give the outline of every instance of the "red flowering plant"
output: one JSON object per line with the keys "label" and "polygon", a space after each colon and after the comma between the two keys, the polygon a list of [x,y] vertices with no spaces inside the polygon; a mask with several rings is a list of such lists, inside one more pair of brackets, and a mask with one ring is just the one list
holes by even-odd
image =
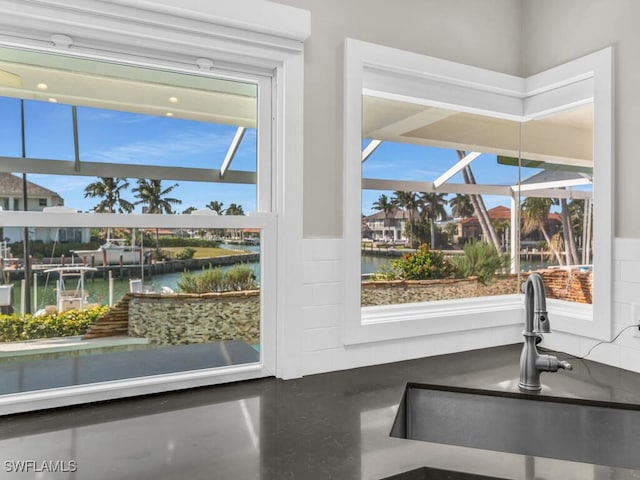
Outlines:
{"label": "red flowering plant", "polygon": [[456,277],[457,267],[452,263],[439,251],[430,250],[427,244],[422,244],[415,252],[406,254],[399,259],[390,261],[393,270],[397,273],[400,278],[407,280],[420,280],[446,278]]}

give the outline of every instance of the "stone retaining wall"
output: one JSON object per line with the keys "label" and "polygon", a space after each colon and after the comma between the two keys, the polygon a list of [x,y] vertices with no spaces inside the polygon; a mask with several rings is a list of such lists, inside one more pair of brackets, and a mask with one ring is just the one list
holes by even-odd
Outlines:
{"label": "stone retaining wall", "polygon": [[[484,285],[474,277],[463,279],[448,279],[405,281],[401,280],[393,281],[367,281],[362,283],[361,296],[361,306],[368,306],[398,304],[488,296],[521,293],[521,283],[525,281],[528,274],[521,274],[519,282],[517,275],[503,275],[495,277],[491,282]],[[559,299],[581,303],[592,303],[592,271],[557,269],[548,269],[538,272],[543,278],[547,298]]]}
{"label": "stone retaining wall", "polygon": [[498,277],[490,284],[484,285],[475,278],[457,279],[381,281],[368,281],[362,283],[361,298],[361,306],[368,306],[421,302],[439,300],[443,300],[518,293],[517,276],[507,275]]}
{"label": "stone retaining wall", "polygon": [[[200,294],[133,294],[129,302],[129,324],[128,335],[136,337],[145,337],[153,345],[170,345],[200,343],[217,340],[239,339],[251,344],[259,344],[260,328],[259,316],[260,310],[260,291],[254,291]],[[362,283],[361,296],[361,306],[370,306],[421,302],[520,293],[520,283],[525,280],[527,274],[523,274],[518,282],[518,275],[500,275],[485,286],[475,278],[413,281],[367,281]],[[592,292],[592,271],[549,269],[540,272],[545,284],[547,297],[591,304]]]}
{"label": "stone retaining wall", "polygon": [[151,345],[174,345],[200,343],[218,340],[242,340],[250,344],[258,344],[260,336],[260,291],[254,291],[200,294],[134,294],[129,302],[129,336],[147,338]]}

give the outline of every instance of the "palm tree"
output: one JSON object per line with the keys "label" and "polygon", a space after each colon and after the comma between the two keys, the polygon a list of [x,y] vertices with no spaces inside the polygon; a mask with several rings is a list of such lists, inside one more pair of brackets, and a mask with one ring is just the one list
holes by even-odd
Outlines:
{"label": "palm tree", "polygon": [[223,202],[215,201],[211,201],[205,206],[209,209],[221,215],[224,213],[223,204]]}
{"label": "palm tree", "polygon": [[[475,213],[472,201],[470,195],[466,194],[456,194],[455,197],[448,201],[451,208],[451,215],[455,218],[466,218],[473,217],[474,213]],[[454,225],[457,231],[459,224]],[[454,236],[453,231],[451,236],[453,241]],[[458,238],[458,243],[460,240]]]}
{"label": "palm tree", "polygon": [[562,225],[563,229],[565,250],[566,264],[569,265],[576,265],[580,263],[574,237],[574,233],[570,214],[569,206],[565,197],[560,199]]}
{"label": "palm tree", "polygon": [[415,192],[407,191],[395,191],[391,200],[396,207],[400,207],[403,211],[403,220],[404,218],[404,212],[408,212],[408,225],[409,227],[406,232],[410,245],[414,248],[416,247],[413,232],[413,224],[414,216],[417,211],[419,206],[419,202],[417,194]]}
{"label": "palm tree", "polygon": [[[388,220],[392,217],[396,210],[396,206],[394,204],[385,194],[381,194],[378,199],[371,205],[374,210],[382,211],[384,214],[384,226],[388,227],[390,222]],[[383,227],[383,238],[386,237],[385,232]]]}
{"label": "palm tree", "polygon": [[506,245],[506,235],[508,230],[510,226],[510,222],[505,219],[493,219],[492,222],[493,227],[498,235],[502,245]]}
{"label": "palm tree", "polygon": [[101,198],[101,201],[93,208],[94,212],[101,213],[131,213],[134,209],[134,204],[122,198],[121,197],[121,192],[129,187],[129,183],[126,179],[118,177],[100,177],[99,181],[91,183],[85,187],[84,194],[84,198]]}
{"label": "palm tree", "polygon": [[445,225],[444,231],[446,232],[448,239],[448,243],[449,241],[452,245],[454,242],[455,236],[458,230],[458,226],[455,222],[450,222]]}
{"label": "palm tree", "polygon": [[422,220],[429,220],[430,224],[431,242],[431,248],[436,248],[436,233],[435,222],[446,218],[447,214],[444,206],[449,202],[443,197],[447,194],[441,193],[420,193],[419,201],[421,206],[419,214]]}
{"label": "palm tree", "polygon": [[[568,203],[569,214],[570,216],[570,222],[573,227],[574,231],[574,238],[581,238],[584,227],[584,223],[585,207],[586,201],[573,199]],[[580,245],[585,242],[583,239],[580,243]]]}
{"label": "palm tree", "polygon": [[182,211],[182,215],[183,214],[187,215],[193,213],[191,212],[198,210],[193,206],[191,206],[186,209]]}
{"label": "palm tree", "polygon": [[582,249],[581,263],[586,264],[591,262],[590,247],[592,238],[591,231],[592,216],[590,207],[592,199],[576,200],[575,199],[568,202],[570,225],[572,226],[574,239],[579,239],[579,244]]}
{"label": "palm tree", "polygon": [[[484,238],[491,241],[498,252],[501,253],[502,249],[496,233],[491,223],[486,206],[481,195],[471,194],[470,198],[474,211],[482,229]],[[468,165],[461,170],[466,184],[475,184],[476,182],[471,167]],[[466,156],[466,152],[458,150],[457,153],[460,160],[461,160]]]}
{"label": "palm tree", "polygon": [[[91,183],[85,187],[84,194],[84,198],[101,198],[101,201],[93,208],[94,212],[101,213],[131,213],[134,209],[134,204],[122,198],[121,197],[121,192],[129,187],[129,183],[125,178],[117,177],[99,177],[99,181]],[[107,238],[111,236],[110,229],[107,229]]]}
{"label": "palm tree", "polygon": [[[161,180],[154,180],[138,179],[136,188],[132,189],[138,199],[136,203],[145,205],[147,213],[156,214],[174,214],[172,205],[177,205],[183,202],[178,199],[166,196],[178,186],[177,183],[166,188],[163,188]],[[159,248],[159,229],[156,227],[156,248]]]}
{"label": "palm tree", "polygon": [[166,196],[178,186],[177,183],[164,189],[161,180],[154,180],[138,179],[136,188],[132,189],[138,199],[137,204],[142,204],[146,206],[146,212],[154,214],[174,214],[172,205],[177,205],[183,202],[178,199]]}
{"label": "palm tree", "polygon": [[552,251],[559,265],[563,265],[562,259],[558,251],[555,247],[546,229],[546,224],[550,210],[553,201],[548,198],[527,197],[521,204],[522,220],[523,221],[522,232],[526,234],[536,230],[540,231],[544,237],[549,247]]}
{"label": "palm tree", "polygon": [[239,216],[245,215],[243,208],[240,204],[231,203],[227,209],[225,214],[228,215],[241,215]]}
{"label": "palm tree", "polygon": [[451,213],[453,217],[462,218],[466,218],[474,216],[474,210],[470,195],[466,194],[456,194],[456,196],[449,201],[449,205],[451,208]]}

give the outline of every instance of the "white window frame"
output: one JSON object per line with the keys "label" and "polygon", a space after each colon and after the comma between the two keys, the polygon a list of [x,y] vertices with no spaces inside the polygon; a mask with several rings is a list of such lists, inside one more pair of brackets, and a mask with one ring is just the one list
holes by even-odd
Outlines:
{"label": "white window frame", "polygon": [[361,308],[360,220],[361,214],[362,98],[363,94],[451,109],[517,121],[527,121],[590,102],[594,103],[594,195],[598,195],[594,207],[594,284],[593,305],[584,305],[550,299],[548,306],[556,330],[609,341],[612,335],[613,199],[613,108],[612,48],[607,48],[527,78],[518,77],[347,38],[344,47],[343,163],[345,289],[345,341],[346,345],[519,324],[523,321],[522,294],[480,298]]}
{"label": "white window frame", "polygon": [[[185,225],[203,228],[262,228],[262,273],[272,277],[263,279],[261,316],[262,358],[260,364],[194,371],[0,396],[0,405],[4,414],[225,382],[270,375],[286,378],[301,376],[302,352],[296,340],[301,337],[302,296],[302,165],[299,160],[302,156],[303,42],[310,34],[310,17],[306,11],[260,0],[237,0],[233,2],[183,2],[177,7],[173,2],[136,0],[42,0],[31,2],[0,0],[0,46],[219,78],[253,79],[258,86],[258,151],[259,163],[257,183],[257,213],[244,216],[131,215],[64,213],[49,215],[38,212],[0,212],[0,224],[27,227],[46,227],[68,225],[77,227],[112,226],[178,228]],[[123,166],[123,177],[138,176],[146,167]],[[175,179],[173,173],[154,170]],[[119,174],[111,167],[111,175]],[[269,99],[266,105],[261,98]]]}

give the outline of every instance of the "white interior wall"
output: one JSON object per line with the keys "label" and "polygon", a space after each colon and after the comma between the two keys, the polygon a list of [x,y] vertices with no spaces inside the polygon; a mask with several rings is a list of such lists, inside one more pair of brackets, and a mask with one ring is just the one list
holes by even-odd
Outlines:
{"label": "white interior wall", "polygon": [[510,74],[518,74],[520,70],[520,2],[511,0],[403,0],[397,3],[381,0],[275,0],[311,11],[311,37],[305,42],[304,149],[304,188],[303,225],[305,241],[303,246],[304,270],[303,337],[300,342],[303,358],[299,373],[303,375],[517,342],[521,329],[514,327],[349,346],[344,346],[344,275],[342,233],[343,212],[342,185],[343,166],[341,160],[342,141],[340,127],[342,115],[341,91],[343,82],[342,61],[343,42],[347,38],[354,38]]}
{"label": "white interior wall", "polygon": [[[303,350],[303,375],[391,362],[515,343],[521,341],[522,326],[517,324],[496,328],[489,328],[437,335],[423,336],[382,342],[366,343],[346,346],[343,339],[345,323],[343,257],[344,247],[341,239],[306,239],[303,246],[304,268],[304,297],[303,301],[304,335],[301,343]],[[514,362],[520,361],[515,357]]]}
{"label": "white interior wall", "polygon": [[304,225],[304,237],[337,238],[342,237],[342,186],[341,141],[339,129],[342,114],[341,105],[342,71],[340,66],[343,41],[348,37],[433,56],[509,74],[517,74],[520,70],[520,2],[511,0],[415,0],[389,1],[385,0],[276,0],[283,3],[311,11],[311,37],[305,42]]}
{"label": "white interior wall", "polygon": [[640,240],[617,238],[614,242],[614,292],[613,296],[614,310],[613,324],[614,333],[621,335],[612,343],[605,343],[599,344],[594,340],[574,335],[559,333],[545,336],[545,345],[550,348],[580,356],[588,355],[588,359],[636,372],[640,372],[640,335],[634,335],[633,329],[624,329],[632,324],[640,322],[640,279],[638,275],[640,271]]}

